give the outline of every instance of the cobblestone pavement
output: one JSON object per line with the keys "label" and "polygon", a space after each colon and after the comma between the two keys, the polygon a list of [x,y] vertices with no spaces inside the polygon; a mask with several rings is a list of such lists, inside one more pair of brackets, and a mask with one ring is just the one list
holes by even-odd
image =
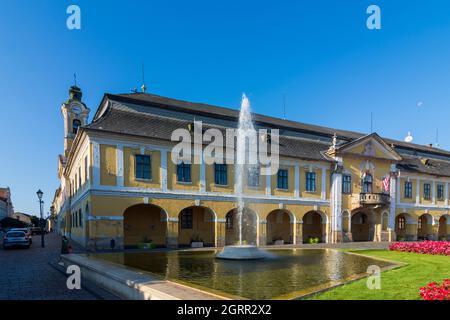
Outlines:
{"label": "cobblestone pavement", "polygon": [[40,236],[33,236],[33,243],[30,249],[15,249],[3,250],[0,246],[0,300],[81,300],[92,300],[97,299],[100,297],[93,292],[84,289],[78,290],[69,290],[66,286],[66,276],[55,268],[49,263],[58,261],[59,255],[61,248],[61,238],[55,234],[49,234],[45,236],[46,248],[41,248]]}

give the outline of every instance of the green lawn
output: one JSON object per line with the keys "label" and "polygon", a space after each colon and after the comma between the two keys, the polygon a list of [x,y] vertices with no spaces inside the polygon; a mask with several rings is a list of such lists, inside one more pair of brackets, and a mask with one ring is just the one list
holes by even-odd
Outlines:
{"label": "green lawn", "polygon": [[441,282],[445,278],[450,278],[450,256],[437,256],[421,254],[397,252],[384,250],[366,250],[353,252],[366,255],[372,257],[407,263],[408,265],[395,269],[382,272],[381,277],[381,289],[377,290],[369,290],[366,285],[367,279],[362,279],[330,290],[308,298],[309,299],[332,300],[341,300],[350,299],[359,300],[363,299],[368,300],[380,300],[385,299],[408,300],[421,299],[419,292],[419,288],[432,281]]}

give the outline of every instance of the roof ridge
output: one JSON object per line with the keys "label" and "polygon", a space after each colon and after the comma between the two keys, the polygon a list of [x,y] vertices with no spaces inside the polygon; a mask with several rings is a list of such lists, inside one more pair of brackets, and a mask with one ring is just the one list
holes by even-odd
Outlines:
{"label": "roof ridge", "polygon": [[[104,95],[115,101],[122,99],[131,100],[140,105],[145,105],[145,103],[160,104],[168,103],[172,107],[186,110],[190,107],[201,107],[211,109],[221,109],[219,110],[235,113],[232,115],[220,114],[218,110],[194,110],[190,110],[204,113],[236,118],[239,110],[235,109],[198,102],[192,102],[185,100],[177,99],[160,95],[147,93],[134,93],[114,94],[108,93]],[[277,117],[264,115],[259,113],[253,113],[255,122],[264,122],[276,126],[282,126],[294,131],[296,130],[313,133],[318,135],[331,137],[335,132],[340,140],[353,140],[368,135],[359,132],[328,127],[291,120],[282,119]],[[394,144],[395,148],[416,150],[416,151],[439,155],[450,156],[450,150],[435,148],[431,148],[424,145],[413,143],[408,143],[400,140],[379,136],[388,144]],[[152,101],[144,98],[151,98],[160,99],[164,101]],[[184,106],[178,104],[188,104]]]}

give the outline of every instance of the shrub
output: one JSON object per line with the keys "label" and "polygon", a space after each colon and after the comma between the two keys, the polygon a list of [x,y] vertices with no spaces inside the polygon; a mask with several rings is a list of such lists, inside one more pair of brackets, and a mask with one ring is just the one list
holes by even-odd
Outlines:
{"label": "shrub", "polygon": [[420,296],[421,296],[423,300],[450,300],[450,279],[444,279],[443,283],[441,284],[435,283],[437,282],[432,282],[423,287],[419,288]]}
{"label": "shrub", "polygon": [[30,226],[26,223],[17,219],[15,219],[10,217],[6,217],[0,221],[0,224],[1,228],[5,229],[10,228],[25,228]]}
{"label": "shrub", "polygon": [[315,244],[319,243],[320,239],[319,241],[319,238],[315,237],[309,237],[308,239],[308,243],[311,244]]}
{"label": "shrub", "polygon": [[408,243],[402,242],[398,242],[394,243],[389,246],[389,250],[393,251],[410,252],[418,253],[422,254],[443,255],[450,256],[450,241],[424,241],[422,242],[412,242]]}

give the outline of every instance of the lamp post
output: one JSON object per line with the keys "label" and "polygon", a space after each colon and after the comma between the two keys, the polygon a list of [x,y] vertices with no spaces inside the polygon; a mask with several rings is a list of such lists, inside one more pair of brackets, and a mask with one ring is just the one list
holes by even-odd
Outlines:
{"label": "lamp post", "polygon": [[44,236],[44,230],[42,220],[43,222],[43,202],[42,198],[43,196],[43,192],[39,189],[36,193],[38,197],[40,206],[40,218],[41,236],[41,247],[43,248],[45,247]]}

